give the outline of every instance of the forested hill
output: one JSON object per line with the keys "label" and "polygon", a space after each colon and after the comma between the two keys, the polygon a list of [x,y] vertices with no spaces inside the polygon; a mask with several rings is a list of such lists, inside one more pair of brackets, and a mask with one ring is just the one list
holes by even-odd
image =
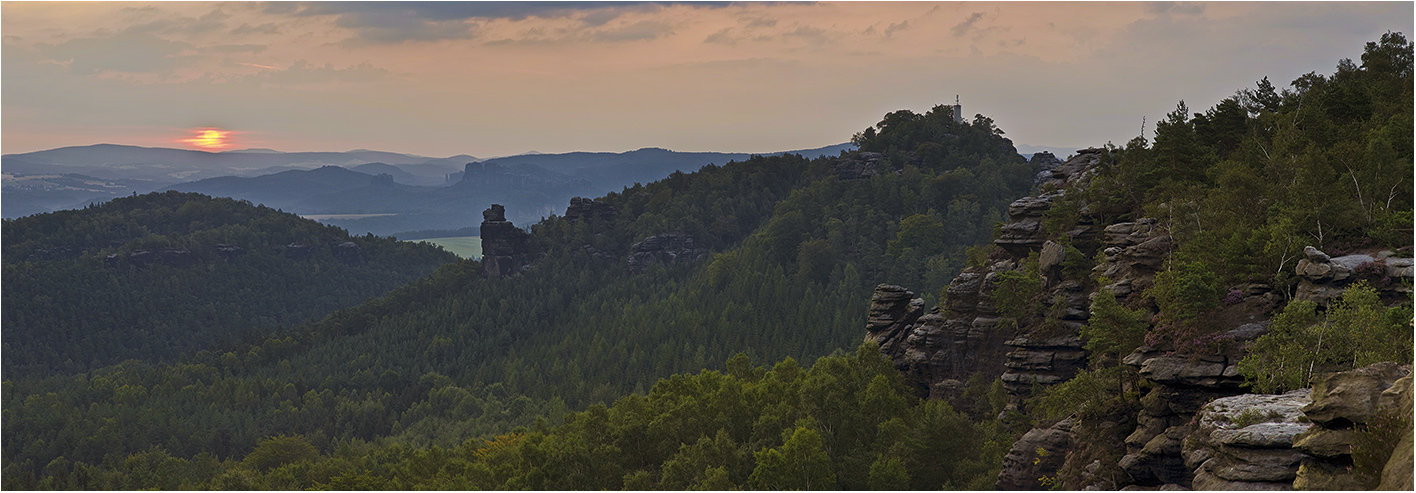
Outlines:
{"label": "forested hill", "polygon": [[371,299],[414,279],[428,275],[440,265],[458,260],[451,254],[423,244],[400,243],[385,238],[349,236],[345,231],[247,202],[188,193],[168,192],[122,198],[84,209],[41,214],[3,222],[3,371],[8,379],[75,373],[133,359],[151,362],[172,360],[181,354],[219,342],[258,341],[268,332]]}
{"label": "forested hill", "polygon": [[[805,362],[858,344],[871,290],[880,282],[905,282],[939,291],[965,263],[964,247],[987,241],[1010,201],[1031,189],[1036,168],[1024,162],[993,122],[981,116],[957,125],[946,106],[925,113],[897,112],[856,139],[867,151],[810,160],[794,155],[751,158],[628,188],[532,226],[523,256],[530,264],[520,275],[488,279],[480,262],[462,261],[383,297],[254,343],[192,353],[175,364],[130,362],[64,378],[9,380],[5,386],[5,486],[94,487],[178,487],[178,473],[143,480],[130,475],[130,454],[194,465],[189,485],[203,484],[235,463],[207,468],[217,461],[247,457],[262,438],[297,434],[321,454],[369,442],[448,447],[535,424],[538,414],[557,424],[567,411],[644,392],[669,375],[715,367],[740,351],[765,362],[790,357]],[[756,432],[767,445],[778,443],[799,412],[785,413]],[[314,484],[250,484],[249,473],[232,472],[231,487],[306,487]]]}

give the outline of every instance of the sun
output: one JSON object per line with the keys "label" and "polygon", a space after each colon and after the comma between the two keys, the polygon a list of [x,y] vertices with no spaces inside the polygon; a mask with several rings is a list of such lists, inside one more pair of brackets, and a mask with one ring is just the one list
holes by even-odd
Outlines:
{"label": "sun", "polygon": [[220,128],[198,128],[191,130],[191,137],[179,141],[202,150],[220,150],[231,146],[230,140],[231,132]]}

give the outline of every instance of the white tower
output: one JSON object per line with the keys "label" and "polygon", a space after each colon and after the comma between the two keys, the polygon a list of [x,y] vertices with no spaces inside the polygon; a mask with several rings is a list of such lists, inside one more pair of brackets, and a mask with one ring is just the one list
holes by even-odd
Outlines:
{"label": "white tower", "polygon": [[956,95],[956,104],[952,108],[954,120],[956,124],[961,124],[963,121],[961,105],[959,103],[959,97],[960,96]]}

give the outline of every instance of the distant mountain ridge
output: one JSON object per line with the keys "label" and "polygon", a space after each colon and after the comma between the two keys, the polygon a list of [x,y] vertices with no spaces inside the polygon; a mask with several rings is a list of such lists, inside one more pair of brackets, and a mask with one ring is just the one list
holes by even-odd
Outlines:
{"label": "distant mountain ridge", "polygon": [[[5,218],[83,206],[92,202],[156,190],[176,190],[243,199],[302,214],[381,214],[376,217],[325,219],[327,223],[344,227],[356,233],[371,232],[382,235],[417,229],[454,229],[476,224],[481,210],[496,202],[508,206],[511,220],[525,224],[562,211],[572,196],[598,196],[630,185],[658,180],[676,171],[693,172],[705,165],[747,160],[754,153],[680,152],[653,147],[624,152],[533,153],[483,160],[466,154],[441,158],[360,149],[346,152],[308,152],[284,153],[267,149],[249,149],[216,153],[189,150],[101,144],[2,156],[6,179]],[[18,194],[25,177],[74,174],[130,186],[31,187]],[[762,154],[800,154],[808,158],[837,154],[854,146],[848,143],[812,149]],[[374,187],[374,175],[391,174],[394,186]],[[467,180],[468,164],[479,163],[481,172],[474,180]]]}

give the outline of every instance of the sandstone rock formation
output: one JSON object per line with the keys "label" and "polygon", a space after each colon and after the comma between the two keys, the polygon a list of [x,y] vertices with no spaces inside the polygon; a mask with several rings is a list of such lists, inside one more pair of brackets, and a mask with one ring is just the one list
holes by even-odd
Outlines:
{"label": "sandstone rock formation", "polygon": [[213,250],[224,260],[228,262],[245,253],[244,249],[238,246],[226,244],[217,244],[213,246]]}
{"label": "sandstone rock formation", "polygon": [[[1416,460],[1412,457],[1414,452],[1412,420],[1407,420],[1405,428],[1398,431],[1401,437],[1383,469],[1377,489],[1385,491],[1413,491],[1413,467],[1416,467]],[[1378,406],[1379,410],[1388,411],[1395,415],[1409,417],[1413,416],[1413,378],[1409,375],[1398,380],[1380,395]]]}
{"label": "sandstone rock formation", "polygon": [[1221,353],[1198,356],[1177,356],[1168,351],[1144,345],[1125,358],[1121,363],[1137,368],[1139,375],[1153,383],[1154,387],[1142,398],[1136,428],[1125,440],[1127,453],[1118,463],[1136,485],[1155,486],[1170,484],[1190,487],[1195,466],[1187,464],[1182,452],[1182,441],[1195,430],[1195,416],[1205,403],[1215,399],[1242,393],[1243,378],[1239,374],[1237,365],[1242,356],[1242,344],[1265,333],[1264,325],[1250,322],[1228,331],[1222,336],[1234,341]]}
{"label": "sandstone rock formation", "polygon": [[570,203],[565,212],[564,217],[569,220],[577,220],[581,219],[588,220],[594,218],[604,220],[612,220],[618,212],[615,207],[605,203],[597,202],[590,198],[584,198],[577,196],[570,199]]}
{"label": "sandstone rock formation", "polygon": [[711,252],[707,249],[696,248],[693,236],[685,233],[666,233],[647,237],[641,241],[632,245],[627,260],[631,273],[641,273],[653,264],[670,264],[690,262],[707,258]]}
{"label": "sandstone rock formation", "polygon": [[[188,250],[168,248],[156,251],[142,250],[136,250],[128,254],[126,258],[128,264],[140,268],[144,268],[155,264],[181,268],[189,267],[195,264],[196,259]],[[107,256],[104,261],[106,266],[117,266],[120,256],[115,254]]]}
{"label": "sandstone rock formation", "polygon": [[1280,395],[1245,394],[1216,399],[1203,407],[1196,416],[1196,430],[1183,441],[1184,465],[1194,470],[1193,490],[1290,490],[1299,465],[1306,455],[1292,447],[1295,438],[1313,425],[1303,418],[1302,407],[1310,403],[1310,389],[1301,389]]}
{"label": "sandstone rock formation", "polygon": [[480,227],[480,231],[483,254],[482,262],[485,271],[489,277],[496,278],[505,277],[517,274],[529,267],[529,260],[527,256],[527,242],[530,235],[505,219],[505,208],[498,204],[494,204],[483,212],[484,220]]}
{"label": "sandstone rock formation", "polygon": [[[957,409],[970,410],[971,403],[961,400],[966,380],[978,373],[989,379],[1002,378],[1010,396],[1010,408],[1039,384],[1048,385],[1070,378],[1086,361],[1077,332],[1087,318],[1088,305],[1086,279],[1066,279],[1059,267],[1066,259],[1065,249],[1055,243],[1047,249],[1046,262],[1039,262],[1038,271],[1027,274],[1045,276],[1044,291],[1022,321],[998,312],[993,300],[999,278],[1007,272],[1030,268],[1023,260],[1031,253],[1043,250],[1048,241],[1041,227],[1046,211],[1064,192],[1058,191],[1020,199],[1009,206],[1010,220],[994,243],[1003,249],[984,266],[966,268],[949,284],[943,304],[925,313],[923,303],[901,287],[881,285],[873,298],[867,339],[876,341],[921,397],[948,399]],[[1064,183],[1089,177],[1088,167],[1100,161],[1096,152],[1085,152],[1055,168],[1054,180]],[[1065,234],[1074,247],[1090,249],[1100,230],[1086,218]],[[1048,313],[1056,315],[1050,328],[1033,334],[1033,325],[1043,320]]]}
{"label": "sandstone rock formation", "polygon": [[291,243],[279,248],[286,258],[298,260],[309,258],[311,251],[309,246],[297,243]]}
{"label": "sandstone rock formation", "polygon": [[365,260],[361,248],[351,240],[332,244],[332,251],[335,258],[348,265],[356,266],[365,264]]}
{"label": "sandstone rock formation", "polygon": [[1048,428],[1039,428],[1031,430],[1022,436],[1010,449],[1003,461],[997,484],[998,490],[1041,490],[1048,489],[1049,485],[1043,478],[1053,478],[1064,462],[1067,450],[1072,447],[1074,423],[1072,419],[1065,419]]}
{"label": "sandstone rock formation", "polygon": [[[1411,366],[1390,362],[1383,362],[1352,370],[1327,375],[1315,382],[1312,391],[1312,402],[1302,409],[1306,417],[1317,425],[1296,439],[1294,447],[1310,456],[1303,461],[1293,485],[1295,489],[1345,490],[1365,489],[1351,469],[1355,427],[1372,421],[1380,410],[1394,409],[1406,416],[1411,416],[1410,399]],[[1409,486],[1411,479],[1410,451],[1411,445],[1408,428],[1406,446],[1405,484]],[[1403,391],[1406,395],[1406,407],[1402,408],[1401,398]],[[1403,380],[1405,385],[1396,385]]]}
{"label": "sandstone rock formation", "polygon": [[885,155],[875,152],[856,152],[838,159],[833,166],[833,172],[840,179],[844,181],[866,180],[879,173]]}
{"label": "sandstone rock formation", "polygon": [[1052,179],[1052,171],[1064,163],[1049,151],[1043,151],[1034,154],[1030,159],[1029,163],[1037,167],[1039,171],[1034,180],[1034,185],[1037,186]]}
{"label": "sandstone rock formation", "polygon": [[1339,297],[1346,287],[1360,280],[1365,280],[1382,294],[1384,299],[1403,298],[1409,300],[1412,294],[1410,287],[1413,276],[1413,259],[1395,257],[1393,252],[1383,250],[1375,255],[1357,254],[1333,257],[1311,246],[1304,246],[1304,257],[1298,261],[1295,271],[1300,280],[1294,298],[1300,300],[1313,301],[1324,307]]}

